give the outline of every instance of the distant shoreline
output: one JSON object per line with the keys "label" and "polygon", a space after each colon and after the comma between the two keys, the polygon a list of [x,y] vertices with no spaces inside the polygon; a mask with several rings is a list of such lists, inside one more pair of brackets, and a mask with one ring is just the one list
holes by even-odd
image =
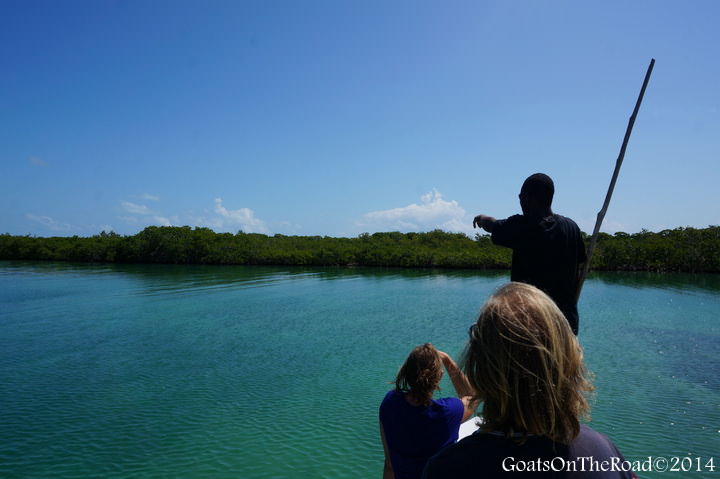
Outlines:
{"label": "distant shoreline", "polygon": [[[207,228],[150,226],[135,235],[123,236],[110,232],[88,237],[43,237],[0,235],[0,260],[41,260],[78,262],[246,265],[376,267],[481,269],[510,269],[512,250],[493,245],[488,235],[478,235],[472,239],[461,233],[450,233],[439,230],[423,233],[390,232],[369,234],[364,233],[354,238],[342,238],[323,236],[294,236],[247,233],[216,233]],[[657,232],[600,234],[592,263],[592,270],[709,273],[720,273],[720,225],[703,228],[679,228]]]}

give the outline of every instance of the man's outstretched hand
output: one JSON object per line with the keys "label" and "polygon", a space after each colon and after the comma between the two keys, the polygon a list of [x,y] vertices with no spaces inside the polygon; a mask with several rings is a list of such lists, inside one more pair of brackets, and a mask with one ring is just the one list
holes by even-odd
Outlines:
{"label": "man's outstretched hand", "polygon": [[485,215],[478,215],[474,218],[473,223],[473,227],[476,228],[482,228],[482,220],[484,216]]}
{"label": "man's outstretched hand", "polygon": [[473,221],[473,228],[480,228],[484,229],[489,232],[492,232],[494,226],[496,221],[495,218],[485,215],[480,214],[476,216]]}

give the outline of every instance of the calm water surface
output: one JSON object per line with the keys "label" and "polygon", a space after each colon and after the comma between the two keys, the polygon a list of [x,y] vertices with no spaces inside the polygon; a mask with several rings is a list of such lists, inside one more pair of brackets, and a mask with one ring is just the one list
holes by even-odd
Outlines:
{"label": "calm water surface", "polygon": [[[485,298],[509,278],[506,273],[353,269],[301,269],[246,267],[99,266],[0,262],[0,478],[176,477],[207,478],[306,477],[349,478],[380,477],[383,455],[377,432],[377,408],[396,371],[412,346],[428,341],[456,356],[461,351],[467,329]],[[603,274],[590,277],[580,302],[580,336],[597,388],[591,425],[610,436],[629,460],[660,456],[714,457],[720,467],[720,276]],[[665,473],[641,477],[717,477],[719,472]],[[452,394],[452,385],[443,382],[443,392]]]}

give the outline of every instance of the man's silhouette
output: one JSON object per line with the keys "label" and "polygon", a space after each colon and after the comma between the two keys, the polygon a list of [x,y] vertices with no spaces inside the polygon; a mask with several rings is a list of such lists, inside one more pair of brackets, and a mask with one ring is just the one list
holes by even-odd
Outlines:
{"label": "man's silhouette", "polygon": [[564,314],[575,334],[577,334],[579,321],[576,296],[580,266],[586,259],[585,248],[579,228],[573,220],[553,213],[551,208],[555,185],[550,177],[541,173],[536,173],[527,178],[522,186],[519,197],[523,214],[500,220],[482,214],[474,217],[473,227],[480,227],[491,233],[493,244],[513,248],[511,280],[531,284],[546,292],[555,302]]}

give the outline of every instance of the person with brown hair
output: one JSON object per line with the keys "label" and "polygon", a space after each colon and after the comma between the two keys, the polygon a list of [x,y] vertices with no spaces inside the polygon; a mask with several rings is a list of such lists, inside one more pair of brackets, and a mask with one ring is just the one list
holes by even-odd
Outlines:
{"label": "person with brown hair", "polygon": [[534,286],[513,282],[501,287],[483,306],[476,322],[470,327],[469,338],[461,363],[477,400],[483,401],[482,422],[478,431],[441,451],[428,462],[423,477],[427,479],[477,477],[505,477],[517,472],[532,472],[532,477],[634,478],[620,452],[607,437],[580,423],[580,419],[589,417],[588,395],[594,390],[584,365],[582,349],[560,310],[550,297]]}
{"label": "person with brown hair", "polygon": [[[471,398],[475,395],[464,374],[449,355],[436,349],[432,344],[426,343],[413,349],[399,371],[395,381],[395,388],[387,393],[380,407],[379,413],[381,438],[385,452],[384,479],[419,478],[428,459],[443,447],[457,440],[460,424],[472,416],[477,406],[477,402]],[[433,395],[441,380],[443,373],[443,365],[448,372],[458,397],[450,397],[434,400]]]}

